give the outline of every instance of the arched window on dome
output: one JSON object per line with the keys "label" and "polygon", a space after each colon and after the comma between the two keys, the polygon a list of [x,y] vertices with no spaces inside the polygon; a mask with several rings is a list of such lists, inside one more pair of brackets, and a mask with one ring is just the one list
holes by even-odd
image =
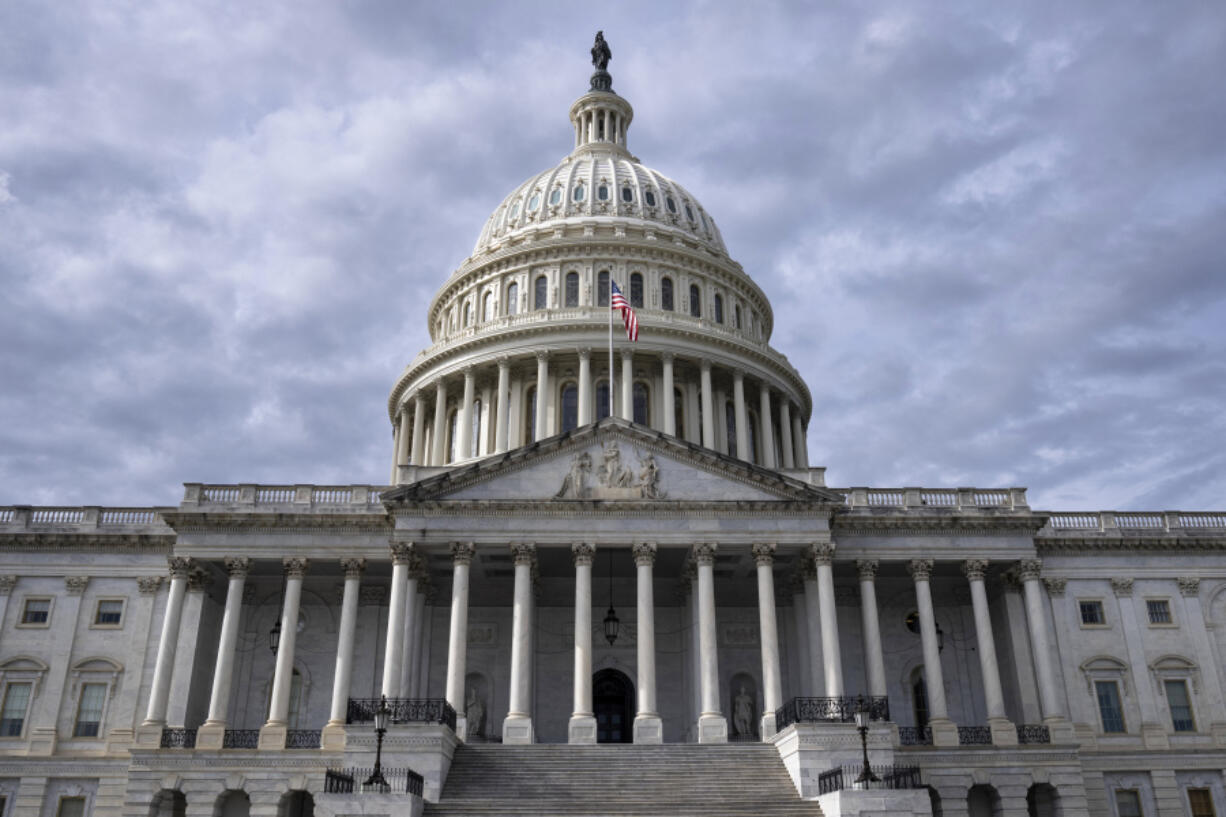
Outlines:
{"label": "arched window on dome", "polygon": [[701,318],[702,313],[701,296],[700,288],[695,284],[691,284],[689,291],[689,312],[692,317]]}
{"label": "arched window on dome", "polygon": [[467,327],[470,323],[470,303],[466,301],[463,306],[462,320],[461,327]]}
{"label": "arched window on dome", "polygon": [[523,420],[524,424],[524,439],[526,445],[535,442],[536,386],[532,386],[526,391],[524,400],[525,412]]}
{"label": "arched window on dome", "polygon": [[596,419],[600,420],[610,416],[610,405],[609,382],[607,379],[598,381],[595,388],[595,409]]}
{"label": "arched window on dome", "polygon": [[548,292],[548,282],[546,276],[542,275],[536,278],[534,284],[534,302],[533,306],[534,310],[541,310],[547,308]]}
{"label": "arched window on dome", "polygon": [[725,413],[727,444],[728,454],[734,458],[738,456],[737,445],[737,436],[735,410],[733,403],[730,401],[725,403]]}
{"label": "arched window on dome", "polygon": [[578,392],[577,385],[573,382],[563,385],[561,392],[561,432],[567,432],[573,430],[578,426]]}
{"label": "arched window on dome", "polygon": [[668,311],[674,311],[674,287],[672,279],[668,277],[661,278],[661,305],[663,310]]}
{"label": "arched window on dome", "polygon": [[579,304],[579,277],[578,272],[568,272],[565,279],[565,306],[570,307],[577,307]]}
{"label": "arched window on dome", "polygon": [[717,324],[723,324],[724,320],[723,297],[717,292],[714,296],[714,318]]}
{"label": "arched window on dome", "polygon": [[561,188],[556,188],[550,192],[549,203],[555,206],[559,204],[562,198],[562,192]]}
{"label": "arched window on dome", "polygon": [[469,457],[477,457],[480,452],[480,430],[482,418],[482,402],[479,398],[474,400],[472,407],[471,417],[470,440],[470,448]]}
{"label": "arched window on dome", "polygon": [[572,200],[575,202],[582,202],[585,197],[585,186],[581,183],[576,185],[572,193]]}
{"label": "arched window on dome", "polygon": [[634,195],[633,189],[628,185],[622,187],[621,192],[621,197],[623,202],[628,204],[633,202]]}
{"label": "arched window on dome", "polygon": [[607,201],[610,197],[610,191],[607,184],[600,184],[597,188],[597,198],[601,201]]}
{"label": "arched window on dome", "polygon": [[606,270],[599,271],[597,282],[597,305],[603,307],[609,307],[610,285],[610,273]]}
{"label": "arched window on dome", "polygon": [[649,391],[647,385],[641,382],[634,382],[632,392],[633,414],[633,420],[637,425],[650,426],[649,397]]}
{"label": "arched window on dome", "polygon": [[487,323],[495,318],[494,310],[494,300],[492,292],[486,292],[483,298],[482,320]]}
{"label": "arched window on dome", "polygon": [[738,330],[742,329],[742,324],[741,309],[738,303],[734,308],[735,328]]}
{"label": "arched window on dome", "polygon": [[684,405],[685,401],[684,394],[680,388],[674,388],[674,427],[675,435],[680,438],[684,438],[686,435],[684,419],[685,421]]}
{"label": "arched window on dome", "polygon": [[635,272],[630,275],[630,302],[632,307],[637,308],[643,308],[644,300],[644,294],[643,277],[641,273]]}
{"label": "arched window on dome", "polygon": [[648,207],[655,207],[657,203],[656,198],[656,193],[652,190],[649,189],[644,192],[644,200]]}
{"label": "arched window on dome", "polygon": [[518,284],[513,282],[508,285],[507,290],[506,315],[517,315],[519,304],[518,289]]}
{"label": "arched window on dome", "polygon": [[447,455],[449,463],[457,461],[459,452],[457,451],[458,435],[458,411],[453,410],[448,417],[447,428]]}

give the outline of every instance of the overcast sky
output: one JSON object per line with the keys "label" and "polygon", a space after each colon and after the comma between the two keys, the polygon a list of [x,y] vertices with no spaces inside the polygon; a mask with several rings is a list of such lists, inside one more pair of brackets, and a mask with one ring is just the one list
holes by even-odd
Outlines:
{"label": "overcast sky", "polygon": [[619,3],[233,2],[5,2],[0,4],[0,504],[176,504],[183,482],[383,483],[392,457],[386,398],[397,374],[427,342],[424,320],[428,299],[471,250],[486,217],[516,184],[561,160],[573,143],[567,108],[587,87],[592,34],[602,28],[613,51],[614,88],[635,106],[631,152],[692,191],[719,223],[731,253],[774,302],[776,347],[800,369],[815,397],[808,449],[834,486],[1029,486],[1032,506],[1054,509],[1220,509],[1226,506],[1226,11],[1221,2],[1085,2]]}

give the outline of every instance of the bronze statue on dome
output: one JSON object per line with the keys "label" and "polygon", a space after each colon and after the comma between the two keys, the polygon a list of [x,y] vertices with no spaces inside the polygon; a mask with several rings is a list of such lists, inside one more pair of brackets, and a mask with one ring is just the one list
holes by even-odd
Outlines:
{"label": "bronze statue on dome", "polygon": [[598,31],[595,37],[594,44],[591,50],[592,62],[593,66],[599,71],[606,71],[609,62],[611,58],[611,51],[603,36],[603,31]]}

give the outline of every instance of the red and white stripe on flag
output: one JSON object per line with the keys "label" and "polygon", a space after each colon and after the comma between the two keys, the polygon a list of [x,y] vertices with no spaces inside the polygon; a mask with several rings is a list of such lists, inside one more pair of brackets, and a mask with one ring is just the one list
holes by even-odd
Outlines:
{"label": "red and white stripe on flag", "polygon": [[611,281],[611,292],[610,305],[612,309],[621,311],[627,336],[630,341],[637,341],[638,333],[638,323],[636,313],[619,289],[616,283]]}

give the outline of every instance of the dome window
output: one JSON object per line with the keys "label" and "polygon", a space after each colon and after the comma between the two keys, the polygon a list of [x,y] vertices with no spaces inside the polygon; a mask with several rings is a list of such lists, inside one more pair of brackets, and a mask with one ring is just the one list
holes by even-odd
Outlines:
{"label": "dome window", "polygon": [[550,193],[549,203],[552,205],[556,205],[560,203],[562,197],[562,193],[561,189],[556,188]]}
{"label": "dome window", "polygon": [[528,212],[534,212],[540,207],[540,194],[535,192],[530,199],[528,205]]}
{"label": "dome window", "polygon": [[724,317],[723,300],[721,295],[717,293],[714,296],[714,316],[716,323],[723,324],[724,322]]}
{"label": "dome window", "polygon": [[702,314],[701,305],[701,294],[698,285],[690,285],[690,296],[689,309],[691,317],[700,318]]}
{"label": "dome window", "polygon": [[687,203],[685,207],[686,214],[689,221],[694,222],[696,221],[693,210],[692,210],[691,206]]}
{"label": "dome window", "polygon": [[661,281],[661,305],[664,310],[669,311],[674,311],[674,287],[672,279],[668,277],[664,277]]}
{"label": "dome window", "polygon": [[534,310],[542,310],[547,308],[547,298],[548,284],[546,276],[542,275],[536,278],[534,284],[534,291],[533,306]]}
{"label": "dome window", "polygon": [[647,190],[644,195],[645,201],[648,206],[652,207],[656,207],[656,197],[654,191],[650,190]]}
{"label": "dome window", "polygon": [[577,307],[579,304],[579,276],[577,272],[570,272],[566,274],[565,283],[565,307]]}
{"label": "dome window", "polygon": [[602,184],[597,187],[597,196],[600,201],[607,201],[610,197],[610,192],[607,185]]}
{"label": "dome window", "polygon": [[580,184],[574,188],[572,195],[573,202],[583,202],[585,195],[585,189],[584,185]]}
{"label": "dome window", "polygon": [[632,307],[637,308],[643,308],[644,304],[644,283],[642,273],[634,272],[630,277],[630,302]]}
{"label": "dome window", "polygon": [[610,275],[607,270],[603,270],[598,273],[597,284],[597,305],[601,307],[605,307],[609,306],[610,290]]}
{"label": "dome window", "polygon": [[677,213],[677,208],[676,204],[674,200],[670,195],[666,199],[666,204],[668,209],[670,213]]}
{"label": "dome window", "polygon": [[621,197],[623,202],[627,203],[631,203],[634,197],[632,188],[629,186],[624,186],[621,191]]}
{"label": "dome window", "polygon": [[520,206],[520,202],[517,200],[513,205],[510,212],[510,218],[512,219],[516,218],[519,214]]}

